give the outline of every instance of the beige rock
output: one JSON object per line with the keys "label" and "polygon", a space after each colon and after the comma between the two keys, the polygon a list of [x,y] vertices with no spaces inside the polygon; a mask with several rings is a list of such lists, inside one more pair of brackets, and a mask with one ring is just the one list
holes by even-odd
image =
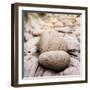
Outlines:
{"label": "beige rock", "polygon": [[55,27],[59,27],[57,26],[62,27],[64,26],[62,22],[58,21],[54,24]]}
{"label": "beige rock", "polygon": [[66,33],[72,33],[72,29],[69,27],[58,27],[60,28],[55,28],[56,31]]}
{"label": "beige rock", "polygon": [[74,23],[76,20],[76,16],[72,15],[70,15],[66,18],[71,22]]}
{"label": "beige rock", "polygon": [[33,77],[35,74],[35,72],[38,66],[38,60],[36,56],[33,56],[26,61],[28,62],[24,62],[24,76],[27,77]]}
{"label": "beige rock", "polygon": [[32,33],[32,35],[38,36],[44,31],[42,30],[33,30]]}
{"label": "beige rock", "polygon": [[61,35],[62,34],[57,33],[59,32],[53,31],[46,31],[41,34],[39,43],[38,47],[41,53],[43,52],[50,51],[62,50],[67,51],[67,47],[66,43],[64,39]]}
{"label": "beige rock", "polygon": [[58,22],[57,18],[53,17],[55,18],[49,18],[51,19],[51,23],[57,23]]}
{"label": "beige rock", "polygon": [[70,62],[70,58],[69,54],[64,51],[48,51],[50,52],[45,52],[40,55],[39,58],[39,63],[45,67],[49,69],[56,70],[61,70],[67,67],[68,65],[69,67]]}
{"label": "beige rock", "polygon": [[70,26],[71,27],[75,25],[71,22],[72,21],[67,20],[64,22],[65,27],[66,26]]}
{"label": "beige rock", "polygon": [[80,26],[80,17],[76,18],[75,26],[76,25]]}
{"label": "beige rock", "polygon": [[76,37],[80,36],[80,31],[75,31],[73,32],[76,36]]}
{"label": "beige rock", "polygon": [[63,73],[65,74],[63,75],[80,75],[80,69],[78,69],[75,67],[70,67],[66,69],[65,69]]}
{"label": "beige rock", "polygon": [[53,27],[53,24],[51,23],[45,23],[44,26],[51,27]]}

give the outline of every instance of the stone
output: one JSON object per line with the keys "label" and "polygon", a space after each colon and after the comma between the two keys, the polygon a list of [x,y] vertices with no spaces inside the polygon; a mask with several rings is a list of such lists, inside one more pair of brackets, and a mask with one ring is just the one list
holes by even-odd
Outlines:
{"label": "stone", "polygon": [[79,60],[76,59],[71,57],[70,59],[71,63],[70,62],[71,65],[76,67],[79,66],[80,66],[80,64]]}
{"label": "stone", "polygon": [[[31,58],[28,58],[28,60],[26,60],[26,62],[24,62],[24,77],[34,77],[35,74],[36,72],[35,72],[38,66],[38,58],[36,56],[32,56]],[[25,61],[25,60],[24,60]]]}
{"label": "stone", "polygon": [[33,38],[32,34],[31,34],[28,32],[24,32],[24,40],[27,41],[28,41],[28,40]]}
{"label": "stone", "polygon": [[44,31],[42,30],[33,30],[32,33],[32,35],[37,36],[38,36]]}
{"label": "stone", "polygon": [[79,60],[76,59],[71,57],[70,60],[70,65],[75,67],[79,69],[80,69],[80,64]]}
{"label": "stone", "polygon": [[65,74],[63,75],[80,75],[80,69],[79,69],[75,67],[70,67],[66,69],[65,69],[63,73]]}
{"label": "stone", "polygon": [[69,54],[64,51],[50,51],[42,53],[39,57],[39,63],[43,66],[49,69],[56,70],[62,70],[69,66],[70,62],[70,58]]}
{"label": "stone", "polygon": [[47,31],[43,32],[40,36],[39,44],[38,47],[40,52],[43,53],[41,52],[51,51],[62,50],[67,51],[67,46],[65,41],[61,34],[59,32],[52,30],[51,31]]}
{"label": "stone", "polygon": [[77,39],[74,35],[66,34],[64,37],[65,40],[67,45],[68,50],[78,50],[79,52],[80,48],[80,44]]}
{"label": "stone", "polygon": [[74,30],[69,27],[58,27],[60,28],[55,28],[56,31],[64,33],[72,33],[72,30]]}
{"label": "stone", "polygon": [[40,38],[39,37],[35,37],[29,40],[25,43],[24,44],[24,50],[25,56],[27,54],[32,55],[36,53],[37,49],[37,45],[39,41]]}
{"label": "stone", "polygon": [[54,24],[54,27],[59,27],[57,26],[62,27],[65,25],[61,22],[59,21],[58,21],[57,22],[52,24]]}

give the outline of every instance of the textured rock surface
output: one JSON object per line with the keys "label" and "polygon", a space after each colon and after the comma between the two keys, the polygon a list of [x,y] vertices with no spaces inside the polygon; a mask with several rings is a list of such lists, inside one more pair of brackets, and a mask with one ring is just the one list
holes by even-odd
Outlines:
{"label": "textured rock surface", "polygon": [[67,45],[64,39],[61,34],[55,31],[46,31],[42,33],[40,37],[39,45],[38,46],[41,53],[43,52],[50,51],[62,50],[67,51]]}
{"label": "textured rock surface", "polygon": [[[73,75],[80,75],[80,66],[82,61],[81,60],[83,59],[80,59],[80,52],[81,54],[80,47],[81,42],[80,37],[81,39],[80,34],[80,17],[79,15],[71,14],[61,14],[43,13],[43,15],[39,13],[34,13],[28,12],[26,16],[25,14],[24,27],[24,76],[27,77],[37,77],[52,76],[56,76]],[[38,58],[40,54],[37,46],[40,36],[43,32],[47,31],[49,30],[58,32],[60,36],[58,37],[62,36],[66,41],[67,45],[67,49],[65,49],[65,52],[68,48],[68,51],[67,51],[70,56],[70,66],[65,69],[61,71],[55,72],[57,71],[47,69],[41,66],[38,62]],[[44,42],[48,44],[49,43],[45,40],[50,36],[47,36],[42,43]],[[54,44],[54,37],[52,37],[51,40]],[[55,43],[55,47],[56,49],[56,45]],[[61,41],[60,39],[59,41]],[[46,47],[47,45],[44,47]],[[49,44],[48,46],[50,46]],[[82,33],[82,30],[81,31]]]}
{"label": "textured rock surface", "polygon": [[67,67],[68,65],[69,67],[70,62],[70,58],[69,54],[64,51],[50,51],[42,53],[39,57],[39,63],[45,67],[49,68],[50,69],[57,70],[61,70]]}
{"label": "textured rock surface", "polygon": [[74,67],[70,67],[64,70],[64,75],[80,75],[80,70],[78,68]]}
{"label": "textured rock surface", "polygon": [[69,34],[70,35],[66,34],[64,37],[65,40],[67,45],[68,50],[80,50],[80,45],[76,37],[72,34],[71,35]]}
{"label": "textured rock surface", "polygon": [[78,68],[80,65],[80,64],[79,60],[76,59],[71,57],[70,60],[70,65]]}

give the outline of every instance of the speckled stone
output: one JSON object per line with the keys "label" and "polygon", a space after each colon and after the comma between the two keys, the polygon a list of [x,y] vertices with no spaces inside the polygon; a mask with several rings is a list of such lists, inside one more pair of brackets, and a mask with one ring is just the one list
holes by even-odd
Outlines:
{"label": "speckled stone", "polygon": [[43,66],[49,69],[56,70],[62,70],[67,67],[70,63],[70,58],[69,54],[64,51],[50,51],[42,53],[39,57],[39,63]]}

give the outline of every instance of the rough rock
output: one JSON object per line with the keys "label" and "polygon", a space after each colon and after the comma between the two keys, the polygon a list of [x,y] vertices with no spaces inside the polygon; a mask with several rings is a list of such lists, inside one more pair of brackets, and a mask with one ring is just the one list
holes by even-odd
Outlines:
{"label": "rough rock", "polygon": [[65,40],[67,45],[68,50],[80,50],[80,45],[76,37],[73,35],[66,34],[64,37]]}
{"label": "rough rock", "polygon": [[36,53],[37,49],[37,45],[39,41],[40,38],[39,37],[35,37],[31,39],[27,42],[23,44],[25,45],[24,46],[25,50],[24,51],[25,55],[30,54],[28,55],[32,55]]}
{"label": "rough rock", "polygon": [[[24,76],[27,77],[29,76],[32,77],[35,75],[35,72],[38,66],[38,60],[36,56],[32,56],[31,58],[27,58],[29,59],[25,62],[24,67]],[[27,67],[27,68],[26,69],[26,67]]]}
{"label": "rough rock", "polygon": [[67,46],[65,41],[61,34],[56,31],[52,31],[54,30],[50,31],[46,31],[42,33],[40,37],[39,44],[38,46],[41,53],[43,52],[50,51],[62,50],[67,51]]}
{"label": "rough rock", "polygon": [[49,69],[58,70],[62,70],[67,67],[70,63],[70,58],[69,54],[64,51],[50,51],[42,53],[39,57],[39,63],[43,66]]}
{"label": "rough rock", "polygon": [[70,67],[66,69],[65,69],[63,73],[65,74],[63,75],[80,75],[80,70],[78,68],[74,67]]}
{"label": "rough rock", "polygon": [[70,60],[70,65],[75,67],[79,69],[80,68],[80,64],[79,60],[76,59],[71,57]]}

